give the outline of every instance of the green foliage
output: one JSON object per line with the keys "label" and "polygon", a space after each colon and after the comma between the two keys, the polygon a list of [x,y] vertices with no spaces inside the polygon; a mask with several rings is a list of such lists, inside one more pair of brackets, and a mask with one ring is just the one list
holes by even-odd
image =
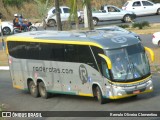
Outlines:
{"label": "green foliage", "polygon": [[158,0],[150,0],[155,3],[160,3],[160,1]]}
{"label": "green foliage", "polygon": [[28,0],[2,0],[5,6],[7,6],[7,5],[20,7],[23,3],[27,1]]}
{"label": "green foliage", "polygon": [[135,28],[143,29],[145,27],[149,27],[150,26],[149,23],[150,22],[144,21],[143,22],[135,23],[132,24],[132,27]]}
{"label": "green foliage", "polygon": [[117,26],[124,28],[129,28],[129,25],[127,24],[121,25],[123,24]]}
{"label": "green foliage", "polygon": [[41,2],[41,0],[34,0],[37,4],[37,6],[40,17],[45,17],[47,10],[47,8],[49,0],[46,0],[45,3]]}

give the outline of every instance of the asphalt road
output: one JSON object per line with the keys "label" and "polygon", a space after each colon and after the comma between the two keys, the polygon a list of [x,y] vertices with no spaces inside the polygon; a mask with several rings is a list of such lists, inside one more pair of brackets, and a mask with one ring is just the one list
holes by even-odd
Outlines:
{"label": "asphalt road", "polygon": [[[160,109],[159,99],[160,99],[160,87],[159,75],[153,75],[154,92],[146,94],[139,95],[135,98],[129,98],[117,100],[114,100],[108,103],[101,105],[93,98],[75,96],[65,95],[55,95],[48,99],[37,98],[33,98],[28,92],[26,92],[12,88],[12,84],[10,76],[10,73],[7,71],[0,71],[0,103],[5,103],[8,110],[27,111],[159,111]],[[53,119],[58,120],[56,119],[65,120],[76,119],[80,120],[82,118],[49,118],[46,120],[51,119]],[[87,118],[90,120],[90,119],[95,120],[106,120],[106,118]],[[135,118],[140,120],[143,118]],[[111,120],[117,118],[110,118]],[[151,118],[154,119],[159,119],[157,118]],[[43,118],[41,119],[45,119],[47,118]],[[132,118],[128,118],[129,120]],[[148,118],[148,120],[152,119]]]}

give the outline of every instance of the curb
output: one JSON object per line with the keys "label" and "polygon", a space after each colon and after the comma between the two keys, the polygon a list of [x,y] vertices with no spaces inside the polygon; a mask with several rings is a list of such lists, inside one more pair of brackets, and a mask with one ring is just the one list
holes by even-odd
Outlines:
{"label": "curb", "polygon": [[9,66],[2,66],[1,65],[0,70],[9,70]]}

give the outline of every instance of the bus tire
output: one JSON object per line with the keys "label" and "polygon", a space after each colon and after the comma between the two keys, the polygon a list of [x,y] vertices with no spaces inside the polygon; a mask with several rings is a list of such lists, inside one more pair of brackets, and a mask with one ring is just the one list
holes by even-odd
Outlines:
{"label": "bus tire", "polygon": [[34,97],[36,98],[39,97],[39,92],[37,87],[33,81],[30,81],[28,85],[30,94]]}
{"label": "bus tire", "polygon": [[102,95],[101,89],[97,86],[95,90],[96,95],[97,99],[98,100],[100,104],[104,104],[105,102],[105,100]]}
{"label": "bus tire", "polygon": [[49,96],[49,94],[46,90],[46,88],[44,82],[39,82],[38,86],[39,92],[41,97],[47,99]]}

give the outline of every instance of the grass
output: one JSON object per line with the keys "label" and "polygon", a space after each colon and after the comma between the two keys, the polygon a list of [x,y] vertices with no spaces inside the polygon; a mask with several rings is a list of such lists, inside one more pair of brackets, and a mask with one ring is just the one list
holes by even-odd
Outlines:
{"label": "grass", "polygon": [[144,27],[143,29],[133,28],[126,28],[129,30],[138,34],[152,34],[156,32],[160,31],[159,27],[160,29],[160,24],[158,23],[153,23],[155,24],[150,24],[150,27]]}

